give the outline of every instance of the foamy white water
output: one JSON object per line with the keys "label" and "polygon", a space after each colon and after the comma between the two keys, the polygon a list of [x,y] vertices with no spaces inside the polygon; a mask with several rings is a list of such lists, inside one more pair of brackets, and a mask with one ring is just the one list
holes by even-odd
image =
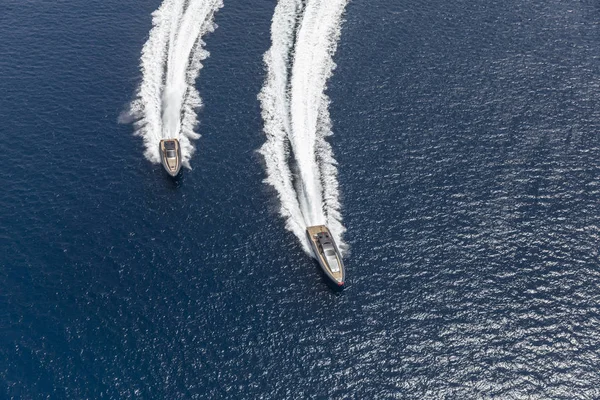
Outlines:
{"label": "foamy white water", "polygon": [[142,80],[135,98],[128,111],[127,118],[134,120],[135,133],[144,139],[146,159],[159,164],[160,158],[158,147],[161,138],[176,138],[181,142],[183,165],[190,168],[189,161],[195,149],[192,141],[201,137],[195,130],[198,123],[196,110],[202,105],[200,96],[195,86],[202,64],[209,54],[204,48],[203,35],[214,30],[216,26],[213,21],[215,12],[223,5],[222,0],[165,0],[153,14],[153,27],[142,50],[140,66],[142,74]]}
{"label": "foamy white water", "polygon": [[325,93],[327,80],[331,75],[335,65],[332,59],[339,39],[342,15],[348,0],[278,0],[271,27],[272,46],[265,55],[267,77],[259,97],[261,103],[267,141],[260,150],[266,161],[267,182],[277,190],[281,204],[281,214],[286,220],[286,225],[302,242],[305,250],[310,253],[305,233],[306,226],[326,224],[342,249],[346,248],[341,239],[345,229],[341,218],[336,164],[331,147],[325,138],[333,133],[328,108],[329,100]]}

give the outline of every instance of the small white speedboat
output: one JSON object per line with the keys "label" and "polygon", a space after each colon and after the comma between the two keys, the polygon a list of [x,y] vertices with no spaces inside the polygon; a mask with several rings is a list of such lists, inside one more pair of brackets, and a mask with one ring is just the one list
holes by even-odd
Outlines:
{"label": "small white speedboat", "polygon": [[160,141],[159,147],[161,158],[162,165],[170,176],[175,177],[180,173],[181,169],[182,162],[181,158],[181,150],[180,145],[177,139],[165,139]]}

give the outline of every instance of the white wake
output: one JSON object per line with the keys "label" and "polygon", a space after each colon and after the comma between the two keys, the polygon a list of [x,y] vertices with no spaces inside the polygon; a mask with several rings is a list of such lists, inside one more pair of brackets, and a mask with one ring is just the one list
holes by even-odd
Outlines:
{"label": "white wake", "polygon": [[134,120],[135,133],[144,139],[146,158],[152,162],[160,163],[159,143],[162,138],[177,138],[181,144],[183,164],[190,169],[189,161],[195,149],[192,141],[201,137],[194,131],[198,123],[196,112],[202,104],[195,82],[202,67],[201,62],[210,55],[204,48],[203,35],[214,30],[216,26],[213,22],[215,12],[223,5],[222,0],[165,0],[153,14],[153,27],[142,50],[140,66],[143,79],[124,119]]}
{"label": "white wake", "polygon": [[267,70],[267,78],[259,96],[267,141],[260,150],[266,161],[267,182],[277,190],[281,204],[281,215],[287,220],[287,228],[296,234],[303,244],[305,251],[310,253],[305,233],[307,226],[323,224],[328,226],[341,249],[346,248],[341,239],[345,229],[341,220],[336,161],[326,137],[332,134],[328,108],[329,100],[325,93],[327,80],[331,75],[335,65],[332,59],[339,38],[343,12],[348,0],[278,0],[271,26],[272,45],[264,57]]}

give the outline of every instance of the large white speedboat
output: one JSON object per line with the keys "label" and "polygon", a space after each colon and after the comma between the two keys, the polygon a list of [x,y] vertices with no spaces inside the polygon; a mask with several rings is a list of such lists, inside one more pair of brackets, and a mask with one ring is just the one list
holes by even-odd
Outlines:
{"label": "large white speedboat", "polygon": [[313,251],[319,264],[329,281],[339,287],[343,287],[345,280],[345,269],[340,252],[328,228],[323,225],[308,227],[306,232]]}

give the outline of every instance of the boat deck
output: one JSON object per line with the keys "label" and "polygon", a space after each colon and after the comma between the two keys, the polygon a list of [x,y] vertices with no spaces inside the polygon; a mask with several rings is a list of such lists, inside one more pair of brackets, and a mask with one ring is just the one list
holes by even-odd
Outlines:
{"label": "boat deck", "polygon": [[[159,147],[161,155],[162,164],[170,175],[174,176],[178,174],[181,168],[181,151],[179,143],[177,139],[164,139],[160,141]],[[167,151],[174,151],[176,155],[175,157],[167,157]]]}
{"label": "boat deck", "polygon": [[[319,257],[319,263],[322,265],[327,266],[328,264],[324,257],[322,249],[318,241],[315,237],[320,233],[328,233],[331,237],[331,233],[328,228],[324,225],[317,226],[313,226],[306,228],[312,242],[312,247],[319,250],[316,255]],[[335,279],[339,282],[342,282],[344,278],[343,273],[343,265],[342,260],[338,259],[338,263],[339,263],[341,267],[338,271],[334,272],[327,268],[327,269],[334,279]],[[332,239],[333,242],[333,236]]]}

